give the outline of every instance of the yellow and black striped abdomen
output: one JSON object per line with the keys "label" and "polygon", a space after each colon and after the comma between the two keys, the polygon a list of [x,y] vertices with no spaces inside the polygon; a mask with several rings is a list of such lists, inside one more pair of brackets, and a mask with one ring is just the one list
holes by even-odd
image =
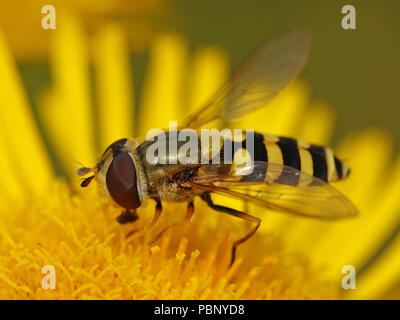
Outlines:
{"label": "yellow and black striped abdomen", "polygon": [[[332,149],[307,143],[303,141],[285,137],[281,137],[264,134],[262,144],[259,139],[255,138],[255,154],[257,158],[257,149],[264,150],[258,154],[265,152],[267,159],[259,160],[283,165],[299,170],[307,174],[318,178],[326,182],[331,182],[340,180],[348,176],[349,170],[346,164],[335,156]],[[277,177],[277,182],[279,182],[279,173],[274,173]]]}
{"label": "yellow and black striped abdomen", "polygon": [[[272,135],[255,133],[254,142],[254,161],[260,161],[282,165],[296,169],[311,176],[316,177],[326,182],[332,182],[340,180],[348,176],[349,170],[346,164],[335,156],[332,149],[308,143],[303,141],[285,137],[280,137]],[[284,178],[274,165],[273,169],[267,167],[267,172],[268,176],[273,178],[276,182],[285,184]],[[242,148],[246,148],[246,142],[242,142]],[[249,176],[245,180],[251,179]],[[303,179],[300,175],[299,180]]]}

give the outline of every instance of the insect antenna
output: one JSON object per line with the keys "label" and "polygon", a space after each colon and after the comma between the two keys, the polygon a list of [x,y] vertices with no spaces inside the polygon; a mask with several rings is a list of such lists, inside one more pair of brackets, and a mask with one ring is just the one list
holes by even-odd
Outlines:
{"label": "insect antenna", "polygon": [[92,171],[92,168],[84,167],[80,167],[82,168],[77,169],[76,173],[78,174],[76,175],[83,176],[87,174]]}
{"label": "insect antenna", "polygon": [[83,180],[80,185],[82,187],[87,187],[90,183],[94,177],[94,174],[93,176],[89,176],[91,177],[80,179]]}
{"label": "insect antenna", "polygon": [[74,159],[72,160],[81,166],[81,167],[77,169],[76,173],[78,174],[76,175],[83,176],[87,174],[92,171],[92,168],[89,168],[85,166],[80,162]]}

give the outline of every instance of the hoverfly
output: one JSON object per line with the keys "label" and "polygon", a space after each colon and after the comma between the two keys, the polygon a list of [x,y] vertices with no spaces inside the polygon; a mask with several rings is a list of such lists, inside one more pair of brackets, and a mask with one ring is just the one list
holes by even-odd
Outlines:
{"label": "hoverfly", "polygon": [[[232,215],[254,223],[254,227],[248,234],[233,243],[231,264],[233,263],[237,246],[244,242],[255,234],[261,223],[261,219],[236,209],[214,204],[210,194],[215,193],[237,198],[254,203],[266,208],[305,216],[336,219],[357,215],[357,211],[351,202],[328,183],[347,178],[349,171],[348,166],[334,155],[331,149],[284,137],[255,133],[251,166],[251,170],[244,165],[202,163],[178,164],[153,164],[146,160],[146,153],[152,142],[125,138],[114,142],[105,150],[99,162],[92,168],[81,167],[76,174],[83,176],[92,171],[93,175],[83,180],[81,186],[86,187],[95,176],[104,195],[112,199],[113,203],[124,209],[117,219],[121,224],[137,220],[136,210],[148,197],[156,201],[156,207],[151,226],[155,224],[162,211],[162,201],[188,202],[186,221],[190,219],[194,211],[193,198],[198,196],[214,210]],[[198,132],[202,126],[219,119],[231,122],[266,105],[300,73],[307,59],[310,48],[310,36],[301,32],[294,32],[274,39],[262,45],[240,65],[221,89],[202,107],[187,118],[182,128],[191,128]],[[238,143],[230,141],[243,150],[247,148],[246,139]],[[177,158],[176,154],[167,153],[166,158]],[[171,132],[165,136],[166,141],[171,137]],[[226,140],[221,149],[222,154],[226,145]]]}

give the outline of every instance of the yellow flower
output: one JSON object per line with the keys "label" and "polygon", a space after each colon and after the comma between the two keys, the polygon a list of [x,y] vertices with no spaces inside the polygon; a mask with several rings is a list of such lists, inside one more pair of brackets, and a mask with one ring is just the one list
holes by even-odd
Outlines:
{"label": "yellow flower", "polygon": [[[174,34],[165,34],[155,38],[150,50],[150,62],[138,113],[135,119],[132,77],[124,31],[117,25],[106,25],[98,33],[92,46],[97,107],[93,113],[89,69],[89,46],[79,21],[70,15],[58,20],[49,56],[53,83],[39,99],[39,128],[30,107],[14,60],[4,36],[0,32],[0,69],[2,73],[0,88],[0,220],[0,298],[5,299],[274,299],[399,298],[400,234],[396,232],[399,218],[400,160],[391,161],[391,140],[377,128],[349,135],[338,147],[338,154],[346,158],[353,172],[348,180],[335,186],[351,198],[360,210],[360,216],[355,219],[331,223],[259,211],[263,222],[261,230],[238,249],[238,257],[233,266],[228,269],[232,242],[248,230],[248,224],[212,211],[200,201],[195,202],[195,215],[192,222],[169,232],[154,244],[150,240],[165,226],[184,218],[185,204],[165,204],[165,210],[154,232],[137,232],[127,239],[126,234],[131,230],[148,224],[154,212],[154,203],[150,202],[138,210],[140,218],[135,225],[120,225],[114,220],[120,210],[105,205],[93,185],[81,193],[74,175],[77,166],[73,159],[91,165],[103,148],[116,139],[127,136],[139,135],[154,127],[167,127],[169,119],[179,120],[219,86],[227,78],[228,60],[222,49],[211,47],[199,48],[191,56],[184,39]],[[310,102],[305,84],[295,83],[273,101],[271,106],[248,116],[235,125],[304,139],[316,143],[327,144],[335,121],[331,109],[321,102]],[[357,290],[342,290],[342,267],[351,264],[357,271]],[[71,182],[55,175],[52,163],[41,132],[45,135],[56,157],[61,163]],[[44,289],[42,268],[49,265],[55,267],[56,289]]]}
{"label": "yellow flower", "polygon": [[[100,0],[96,1],[92,0],[71,0],[67,1],[57,0],[52,0],[51,3],[35,0],[21,0],[17,1],[10,1],[2,3],[2,10],[0,10],[0,18],[1,26],[6,34],[9,42],[9,46],[13,49],[13,54],[21,60],[43,59],[47,57],[51,40],[52,32],[45,32],[41,27],[41,22],[47,13],[42,13],[42,8],[46,5],[52,5],[56,11],[57,23],[63,12],[73,12],[76,16],[85,21],[85,29],[92,33],[97,32],[103,24],[118,21],[124,29],[129,30],[129,43],[133,49],[142,49],[148,45],[149,40],[159,27],[157,21],[171,4],[172,0]],[[130,19],[126,19],[127,15],[134,18]]]}

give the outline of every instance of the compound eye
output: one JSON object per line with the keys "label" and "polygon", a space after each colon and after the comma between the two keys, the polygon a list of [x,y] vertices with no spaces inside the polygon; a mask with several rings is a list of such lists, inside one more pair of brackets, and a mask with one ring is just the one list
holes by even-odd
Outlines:
{"label": "compound eye", "polygon": [[108,146],[105,150],[103,154],[103,156],[105,155],[107,151],[111,149],[114,155],[116,155],[121,152],[124,146],[128,139],[127,138],[123,138],[114,142]]}
{"label": "compound eye", "polygon": [[114,201],[121,206],[128,209],[134,209],[140,206],[141,203],[137,188],[136,170],[133,161],[127,152],[122,152],[114,157],[108,169],[106,176],[106,185],[109,192]]}

